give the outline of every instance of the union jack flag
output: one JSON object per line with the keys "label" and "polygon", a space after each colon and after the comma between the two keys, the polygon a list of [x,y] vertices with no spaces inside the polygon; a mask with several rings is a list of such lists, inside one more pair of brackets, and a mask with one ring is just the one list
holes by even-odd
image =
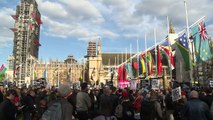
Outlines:
{"label": "union jack flag", "polygon": [[201,40],[204,40],[208,38],[208,36],[206,30],[205,25],[203,21],[202,20],[199,24],[199,32],[201,36]]}

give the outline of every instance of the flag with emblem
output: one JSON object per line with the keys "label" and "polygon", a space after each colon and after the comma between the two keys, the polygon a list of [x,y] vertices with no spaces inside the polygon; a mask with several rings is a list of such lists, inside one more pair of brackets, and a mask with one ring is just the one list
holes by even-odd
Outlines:
{"label": "flag with emblem", "polygon": [[194,40],[195,47],[196,59],[196,63],[198,64],[206,61],[212,58],[213,56],[211,52],[210,46],[209,43],[208,36],[206,30],[205,25],[203,21],[202,20],[199,24],[191,28],[193,40]]}
{"label": "flag with emblem", "polygon": [[189,48],[188,45],[188,41],[186,35],[186,33],[184,33],[179,37],[178,38],[178,43],[187,49]]}

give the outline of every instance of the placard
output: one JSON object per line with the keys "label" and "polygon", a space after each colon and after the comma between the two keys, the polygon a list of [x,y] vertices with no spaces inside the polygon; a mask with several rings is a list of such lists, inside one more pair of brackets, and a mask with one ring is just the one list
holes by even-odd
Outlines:
{"label": "placard", "polygon": [[152,81],[152,89],[159,89],[160,83],[161,82],[157,79],[152,79],[151,83]]}
{"label": "placard", "polygon": [[130,89],[132,90],[136,90],[137,88],[137,84],[136,80],[130,80]]}
{"label": "placard", "polygon": [[178,88],[172,89],[172,99],[173,101],[177,101],[177,100],[181,99],[181,87],[176,87]]}
{"label": "placard", "polygon": [[213,81],[211,81],[213,80],[209,81],[209,84],[212,89],[213,87]]}
{"label": "placard", "polygon": [[149,80],[141,80],[141,87],[144,88],[148,87],[150,84],[149,85]]}

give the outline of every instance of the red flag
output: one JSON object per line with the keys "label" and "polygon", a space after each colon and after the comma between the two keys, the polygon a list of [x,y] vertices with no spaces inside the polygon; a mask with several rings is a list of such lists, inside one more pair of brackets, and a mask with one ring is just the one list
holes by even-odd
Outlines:
{"label": "red flag", "polygon": [[10,28],[11,31],[16,32],[18,30],[15,28]]}
{"label": "red flag", "polygon": [[11,17],[15,20],[19,19],[18,18],[18,16],[16,15],[11,15]]}
{"label": "red flag", "polygon": [[36,20],[38,24],[43,24],[42,20],[41,22],[41,17],[40,16],[36,16]]}
{"label": "red flag", "polygon": [[174,59],[172,52],[173,51],[169,48],[162,46],[161,47],[166,53],[169,58],[172,70],[175,68]]}
{"label": "red flag", "polygon": [[158,65],[157,64],[158,70],[158,75],[162,73],[162,64],[161,60],[160,47],[158,45],[157,58],[158,58],[157,61],[158,59],[157,63]]}
{"label": "red flag", "polygon": [[42,46],[41,45],[38,40],[33,40],[33,43],[38,46]]}

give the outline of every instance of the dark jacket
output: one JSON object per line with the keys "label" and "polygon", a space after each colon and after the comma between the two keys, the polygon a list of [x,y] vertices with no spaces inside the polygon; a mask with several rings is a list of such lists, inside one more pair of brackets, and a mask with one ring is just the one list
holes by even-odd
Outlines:
{"label": "dark jacket", "polygon": [[206,95],[206,96],[201,99],[201,100],[205,102],[209,107],[210,108],[213,100],[213,96],[211,95]]}
{"label": "dark jacket", "polygon": [[0,103],[3,102],[3,94],[0,90]]}
{"label": "dark jacket", "polygon": [[128,100],[123,100],[122,102],[123,112],[123,116],[122,120],[133,120],[134,118],[134,107],[132,103]]}
{"label": "dark jacket", "polygon": [[198,99],[192,99],[190,100],[189,100],[185,106],[183,111],[183,115],[189,120],[212,120],[209,109],[208,105],[204,102]]}
{"label": "dark jacket", "polygon": [[99,103],[100,108],[99,106],[100,114],[107,116],[111,116],[112,114],[113,109],[113,105],[111,96],[108,96],[104,94],[102,96],[101,94],[100,101],[100,105]]}
{"label": "dark jacket", "polygon": [[15,106],[9,99],[5,99],[1,104],[0,107],[0,120],[16,120],[15,115],[16,117],[17,110]]}

